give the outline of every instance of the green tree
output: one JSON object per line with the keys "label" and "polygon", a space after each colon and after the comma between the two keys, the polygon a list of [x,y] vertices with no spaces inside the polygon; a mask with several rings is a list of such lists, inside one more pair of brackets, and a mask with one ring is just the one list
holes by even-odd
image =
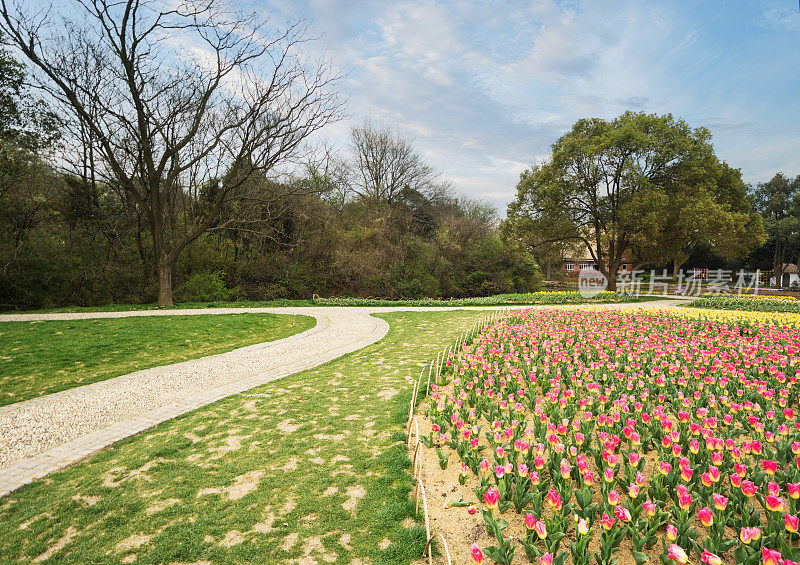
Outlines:
{"label": "green tree", "polygon": [[704,178],[713,174],[707,167],[713,156],[709,132],[704,128],[693,129],[685,122],[666,115],[627,112],[612,121],[596,118],[580,120],[552,145],[552,157],[549,162],[524,172],[517,187],[517,197],[508,210],[509,220],[519,228],[518,239],[543,245],[558,242],[583,243],[599,268],[609,280],[609,290],[616,290],[615,276],[620,266],[652,230],[646,223],[647,213],[654,215],[659,207],[651,203],[663,200],[668,187],[676,186],[691,173],[696,177]]}
{"label": "green tree", "polygon": [[724,258],[742,257],[766,240],[761,215],[753,212],[740,171],[709,155],[708,162],[688,168],[671,183],[664,185],[661,191],[647,193],[646,201],[640,199],[639,215],[644,229],[633,236],[631,248],[642,262],[654,265],[672,264],[673,278],[678,278],[679,270],[697,245],[705,245]]}
{"label": "green tree", "polygon": [[[27,60],[40,89],[72,119],[72,130],[86,132],[80,139],[97,157],[92,170],[132,201],[146,222],[150,234],[159,305],[172,305],[173,270],[184,249],[214,227],[223,208],[244,198],[244,188],[254,176],[269,174],[298,155],[304,142],[316,131],[339,117],[343,103],[335,91],[340,76],[327,61],[309,62],[297,50],[306,40],[300,23],[278,30],[257,13],[246,13],[221,0],[168,4],[154,2],[98,0],[90,2],[75,1],[57,20],[55,10],[41,10],[24,2],[0,3],[0,30]],[[198,192],[212,180],[218,181],[212,202],[199,212],[191,209]]]}
{"label": "green tree", "polygon": [[763,217],[766,231],[769,236],[769,243],[774,246],[773,259],[773,270],[777,286],[782,288],[782,277],[785,263],[795,260],[800,246],[800,175],[793,179],[788,178],[781,173],[777,173],[769,182],[759,184],[754,192],[755,205]]}
{"label": "green tree", "polygon": [[19,280],[19,274],[27,272],[25,277],[32,281],[41,273],[29,272],[27,267],[36,262],[24,249],[32,230],[46,219],[62,183],[47,162],[47,153],[57,140],[60,132],[60,122],[52,111],[26,87],[27,79],[24,67],[8,51],[0,49],[0,266],[0,300],[8,301],[11,296],[20,296],[10,280]]}

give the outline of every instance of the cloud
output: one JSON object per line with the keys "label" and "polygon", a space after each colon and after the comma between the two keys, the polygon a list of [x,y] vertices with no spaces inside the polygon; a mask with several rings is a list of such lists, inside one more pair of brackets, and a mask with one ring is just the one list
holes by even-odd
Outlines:
{"label": "cloud", "polygon": [[749,130],[753,130],[756,124],[754,122],[741,120],[733,120],[723,116],[718,116],[699,120],[698,124],[711,130],[719,132],[743,133]]}
{"label": "cloud", "polygon": [[[371,117],[399,130],[462,191],[472,197],[489,198],[502,212],[513,195],[520,171],[548,153],[551,144],[579,118],[590,116],[613,118],[628,109],[674,115],[712,129],[719,154],[734,166],[741,166],[748,178],[770,167],[800,168],[800,141],[792,134],[800,123],[795,97],[800,85],[795,70],[800,60],[800,38],[763,31],[768,26],[791,29],[800,21],[800,15],[774,2],[754,8],[732,3],[663,2],[632,0],[544,0],[500,3],[490,0],[404,0],[382,3],[359,0],[261,0],[281,18],[307,17],[311,34],[322,37],[307,48],[326,52],[348,72],[343,87],[349,99],[349,120],[323,132],[345,146],[350,125]],[[751,147],[775,147],[775,155],[751,151]],[[756,37],[760,44],[749,43],[747,38]]]}
{"label": "cloud", "polygon": [[782,3],[774,6],[774,4],[763,12],[758,22],[761,26],[772,29],[796,30],[800,28],[800,10],[792,3],[791,8]]}

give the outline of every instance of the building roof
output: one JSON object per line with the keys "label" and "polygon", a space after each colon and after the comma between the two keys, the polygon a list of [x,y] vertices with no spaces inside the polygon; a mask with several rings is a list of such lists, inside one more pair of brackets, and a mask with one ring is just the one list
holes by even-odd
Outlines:
{"label": "building roof", "polygon": [[796,264],[790,263],[784,263],[783,266],[783,271],[781,272],[788,274],[800,274],[800,270]]}

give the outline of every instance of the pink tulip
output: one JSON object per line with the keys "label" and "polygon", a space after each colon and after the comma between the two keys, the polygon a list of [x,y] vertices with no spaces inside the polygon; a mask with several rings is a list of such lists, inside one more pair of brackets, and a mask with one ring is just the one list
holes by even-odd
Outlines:
{"label": "pink tulip", "polygon": [[602,517],[600,521],[602,526],[605,530],[610,530],[613,526],[615,519],[609,516],[608,515],[608,514],[604,512]]}
{"label": "pink tulip", "polygon": [[767,549],[765,546],[762,550],[762,557],[764,565],[780,565],[781,561],[781,555],[778,551]]}
{"label": "pink tulip", "polygon": [[541,556],[540,561],[540,565],[552,565],[554,557],[552,553],[546,553]]}
{"label": "pink tulip", "polygon": [[621,505],[615,506],[614,514],[616,518],[623,522],[629,522],[631,519],[631,515],[629,511]]}
{"label": "pink tulip", "polygon": [[742,481],[741,485],[741,489],[744,495],[749,498],[755,494],[757,490],[756,486],[750,481]]}
{"label": "pink tulip", "polygon": [[567,460],[562,458],[560,464],[560,471],[562,478],[566,479],[570,478],[571,468]]}
{"label": "pink tulip", "polygon": [[713,524],[714,516],[713,511],[707,507],[703,507],[698,510],[698,517],[704,526],[709,527]]}
{"label": "pink tulip", "polygon": [[668,549],[668,558],[678,563],[683,564],[688,563],[688,557],[684,550],[679,546],[675,544],[671,544]]}
{"label": "pink tulip", "polygon": [[799,516],[794,516],[787,513],[785,516],[785,528],[788,532],[793,533],[797,532],[800,520]]}
{"label": "pink tulip", "polygon": [[722,565],[722,561],[720,557],[706,550],[704,550],[701,556],[701,562],[708,565]]}
{"label": "pink tulip", "polygon": [[765,499],[767,509],[773,512],[779,512],[783,510],[783,502],[782,498],[777,496],[771,495],[767,495]]}
{"label": "pink tulip", "polygon": [[760,534],[760,529],[757,527],[742,527],[740,531],[740,539],[743,544],[748,545],[753,541],[759,540]]}
{"label": "pink tulip", "polygon": [[556,490],[552,489],[548,490],[548,495],[547,499],[549,504],[556,510],[560,510],[562,506],[562,500],[560,496]]}
{"label": "pink tulip", "polygon": [[484,559],[484,557],[481,548],[475,542],[471,546],[471,556],[473,565],[481,565]]}
{"label": "pink tulip", "polygon": [[667,537],[670,541],[674,541],[677,539],[678,533],[677,529],[674,525],[670,524],[667,527],[666,531]]}
{"label": "pink tulip", "polygon": [[526,527],[528,530],[532,530],[535,528],[537,521],[536,517],[531,513],[527,513],[524,518]]}
{"label": "pink tulip", "polygon": [[547,536],[546,524],[542,521],[537,521],[534,527],[534,530],[539,538],[544,540]]}
{"label": "pink tulip", "polygon": [[780,487],[777,483],[773,481],[769,481],[767,487],[767,491],[769,495],[775,496],[779,496],[780,494]]}
{"label": "pink tulip", "polygon": [[487,505],[489,509],[496,509],[498,506],[499,496],[499,492],[497,488],[491,486],[484,494],[484,500]]}

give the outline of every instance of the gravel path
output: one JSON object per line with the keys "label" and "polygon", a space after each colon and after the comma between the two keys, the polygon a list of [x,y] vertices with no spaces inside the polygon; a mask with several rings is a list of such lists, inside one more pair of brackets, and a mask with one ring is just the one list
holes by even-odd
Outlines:
{"label": "gravel path", "polygon": [[[173,315],[249,313],[299,314],[312,316],[318,321],[314,328],[284,339],[245,347],[225,353],[141,371],[17,403],[0,407],[0,496],[49,473],[81,459],[119,440],[189,411],[282,377],[317,366],[380,340],[389,330],[389,324],[371,314],[397,311],[496,310],[496,307],[442,308],[418,307],[299,307],[295,308],[229,308],[147,311],[0,315],[0,321],[33,321]],[[672,307],[677,301],[656,301],[643,304],[649,307]],[[643,306],[635,303],[607,305],[614,308]]]}

